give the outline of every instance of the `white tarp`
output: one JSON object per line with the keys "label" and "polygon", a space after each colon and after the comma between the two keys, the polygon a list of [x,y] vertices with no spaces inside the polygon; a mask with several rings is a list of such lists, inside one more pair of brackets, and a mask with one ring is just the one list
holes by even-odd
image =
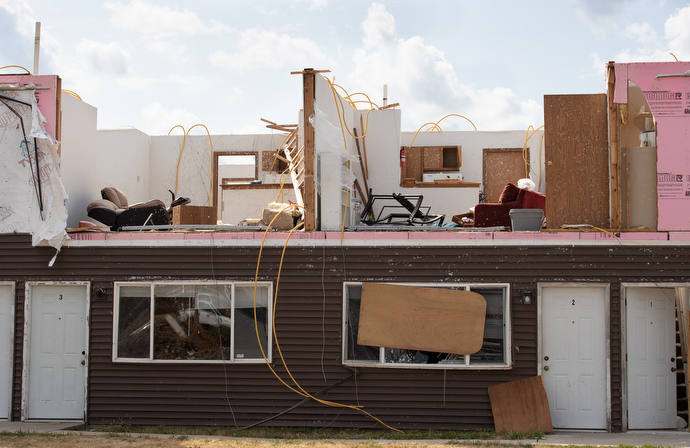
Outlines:
{"label": "white tarp", "polygon": [[58,143],[44,129],[45,119],[38,108],[33,91],[0,91],[0,183],[0,233],[31,233],[34,247],[45,242],[59,251],[64,242],[69,239],[65,230],[67,219],[67,195],[59,175]]}

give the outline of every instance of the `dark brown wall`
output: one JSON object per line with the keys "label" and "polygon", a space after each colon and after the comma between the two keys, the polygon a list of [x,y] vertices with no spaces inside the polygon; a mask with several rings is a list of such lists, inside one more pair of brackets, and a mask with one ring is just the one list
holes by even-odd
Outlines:
{"label": "dark brown wall", "polygon": [[[454,429],[491,428],[493,424],[487,386],[537,375],[537,306],[519,304],[522,290],[531,290],[536,298],[537,282],[598,282],[611,284],[611,374],[613,431],[622,430],[620,282],[684,282],[690,280],[690,268],[685,248],[666,246],[624,247],[614,243],[608,246],[511,246],[463,247],[346,247],[288,248],[279,287],[276,321],[277,338],[291,372],[303,388],[313,394],[351,375],[351,370],[341,365],[342,281],[429,282],[434,281],[511,283],[513,369],[489,371],[357,368],[357,378],[337,386],[319,398],[363,407],[386,423],[399,428],[441,428]],[[55,250],[31,247],[27,236],[0,235],[0,279],[17,281],[14,399],[12,419],[20,419],[21,375],[24,281],[92,281],[89,354],[88,424],[128,423],[132,424],[247,425],[277,414],[303,399],[286,388],[271,373],[266,365],[112,363],[113,281],[186,279],[253,280],[259,248],[133,247],[63,248],[52,268],[47,265]],[[267,424],[285,426],[378,427],[373,420],[355,411],[309,402]],[[275,280],[281,248],[263,248],[259,280]],[[288,378],[277,354],[274,350],[275,368],[282,378]],[[104,298],[97,298],[93,292],[100,287],[107,291]]]}

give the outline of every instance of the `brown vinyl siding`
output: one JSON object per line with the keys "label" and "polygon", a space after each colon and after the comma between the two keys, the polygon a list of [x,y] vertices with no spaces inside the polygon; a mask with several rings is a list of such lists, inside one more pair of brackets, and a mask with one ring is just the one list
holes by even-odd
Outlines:
{"label": "brown vinyl siding", "polygon": [[[535,245],[447,246],[348,246],[323,248],[317,240],[314,247],[291,247],[286,251],[275,312],[276,338],[291,372],[304,389],[314,394],[357,372],[357,377],[334,388],[318,398],[362,407],[388,424],[401,429],[424,428],[468,429],[493,427],[493,422],[487,386],[537,375],[537,285],[541,282],[580,282],[610,284],[611,391],[612,429],[619,432],[622,427],[621,327],[620,282],[690,282],[687,248],[669,245],[650,246],[592,245]],[[91,292],[88,373],[87,422],[91,424],[247,425],[270,417],[300,402],[303,398],[279,382],[265,364],[139,363],[112,362],[113,306],[113,282],[135,281],[215,279],[253,281],[259,247],[63,247],[53,268],[47,266],[55,251],[50,248],[32,248],[28,235],[0,235],[0,280],[16,281],[17,292],[12,420],[20,420],[25,282],[30,281],[91,281]],[[511,288],[512,368],[504,370],[436,370],[403,368],[345,367],[341,363],[343,281],[509,283]],[[311,401],[266,424],[280,426],[381,427],[371,419],[354,410],[330,407]],[[258,280],[275,282],[282,248],[264,247]],[[274,343],[273,364],[278,374],[292,386]],[[533,292],[532,305],[519,304],[524,290]],[[107,293],[100,299],[94,293],[100,287]]]}

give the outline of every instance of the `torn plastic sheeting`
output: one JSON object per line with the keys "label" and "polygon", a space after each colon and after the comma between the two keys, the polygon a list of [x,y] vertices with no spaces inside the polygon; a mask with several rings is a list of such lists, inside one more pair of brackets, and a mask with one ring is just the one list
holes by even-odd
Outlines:
{"label": "torn plastic sheeting", "polygon": [[[59,251],[65,241],[69,239],[65,230],[67,219],[67,195],[59,175],[59,158],[57,152],[58,144],[45,130],[44,125],[46,121],[39,109],[32,91],[4,92],[2,96],[11,100],[4,99],[0,105],[0,176],[3,180],[3,187],[0,192],[0,233],[31,233],[33,246],[46,243]],[[43,218],[42,220],[36,186],[37,179],[40,186],[43,205]],[[24,133],[22,127],[22,119],[25,128],[30,124],[30,130],[25,134],[28,142],[24,143]],[[34,149],[38,152],[38,172],[32,174],[32,166],[36,172],[36,159]],[[21,116],[21,120],[9,109],[11,108]],[[55,257],[49,262],[52,267]],[[21,103],[31,104],[30,108]],[[34,142],[39,146],[35,149]]]}
{"label": "torn plastic sheeting", "polygon": [[354,172],[351,167],[348,167],[346,162],[351,162],[351,166],[355,165],[359,163],[359,157],[346,151],[343,137],[343,133],[340,128],[333,125],[326,114],[316,107],[313,114],[309,119],[314,128],[318,142],[317,151],[323,165],[323,161],[330,159],[334,156],[338,158],[337,164],[342,166],[341,170],[325,169],[320,169],[320,175],[316,181],[317,188],[320,192],[321,183],[335,184],[340,185],[344,189],[351,189],[355,176]]}

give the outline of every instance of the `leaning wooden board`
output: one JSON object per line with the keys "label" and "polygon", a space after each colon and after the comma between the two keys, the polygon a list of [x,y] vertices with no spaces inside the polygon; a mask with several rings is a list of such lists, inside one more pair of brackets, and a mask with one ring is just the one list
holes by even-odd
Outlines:
{"label": "leaning wooden board", "polygon": [[479,294],[469,291],[387,284],[363,283],[357,344],[366,345],[457,354],[472,354],[480,350],[483,344],[486,309],[486,300]]}
{"label": "leaning wooden board", "polygon": [[552,433],[553,429],[548,401],[542,375],[505,383],[489,386],[488,389],[496,432],[529,432],[539,430]]}

